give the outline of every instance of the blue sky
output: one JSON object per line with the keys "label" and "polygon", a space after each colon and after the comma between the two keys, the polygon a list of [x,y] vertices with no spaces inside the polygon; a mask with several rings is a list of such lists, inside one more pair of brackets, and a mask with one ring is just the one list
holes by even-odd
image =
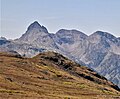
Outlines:
{"label": "blue sky", "polygon": [[49,32],[54,33],[58,31],[58,30],[62,28],[69,29],[76,29],[81,31],[89,35],[98,30],[109,32],[114,35],[116,36],[120,36],[120,0],[0,0],[0,7],[1,15],[0,20],[1,26],[0,30],[1,36],[4,36],[11,39],[17,38],[21,36],[26,30],[29,24],[35,21],[37,21],[42,25],[43,25],[47,28]]}

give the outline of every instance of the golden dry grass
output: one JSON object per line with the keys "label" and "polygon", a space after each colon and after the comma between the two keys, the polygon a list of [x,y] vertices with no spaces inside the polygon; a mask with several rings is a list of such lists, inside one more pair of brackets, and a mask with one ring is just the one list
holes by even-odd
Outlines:
{"label": "golden dry grass", "polygon": [[[13,55],[11,55],[4,53],[0,53],[0,99],[19,99],[23,98],[24,99],[120,99],[120,92],[111,87],[113,84],[110,82],[104,79],[95,76],[96,72],[91,71],[86,67],[80,66],[77,64],[58,54],[56,54],[52,52],[47,52],[30,59],[17,57]],[[81,76],[80,75],[80,74],[84,74],[93,78],[95,80],[93,81],[92,81]],[[70,66],[70,68],[64,68],[64,66]],[[58,57],[59,60],[54,59]],[[51,57],[54,58],[52,61]],[[62,63],[60,62],[62,59]]]}

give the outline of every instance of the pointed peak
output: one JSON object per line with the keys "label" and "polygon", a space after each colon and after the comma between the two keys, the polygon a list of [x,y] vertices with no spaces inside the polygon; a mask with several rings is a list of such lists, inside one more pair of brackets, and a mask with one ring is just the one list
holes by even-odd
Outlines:
{"label": "pointed peak", "polygon": [[38,21],[34,21],[33,24],[39,24],[39,22]]}
{"label": "pointed peak", "polygon": [[41,28],[41,25],[36,21],[31,24],[30,25],[28,28],[28,30],[35,28]]}
{"label": "pointed peak", "polygon": [[29,25],[28,30],[37,29],[38,29],[43,32],[48,33],[48,29],[47,31],[46,27],[42,26],[37,22],[39,21],[34,21],[33,23]]}
{"label": "pointed peak", "polygon": [[38,21],[35,21],[31,24],[38,26],[36,25],[41,26]]}

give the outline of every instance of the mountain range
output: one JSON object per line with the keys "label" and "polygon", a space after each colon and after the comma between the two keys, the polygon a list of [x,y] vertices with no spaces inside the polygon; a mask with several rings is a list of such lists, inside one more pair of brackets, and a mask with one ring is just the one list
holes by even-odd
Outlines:
{"label": "mountain range", "polygon": [[80,64],[88,67],[92,69],[100,74],[104,76],[109,80],[120,87],[120,37],[118,37],[118,38],[111,34],[106,32],[101,31],[97,31],[90,35],[89,36],[77,30],[72,29],[74,30],[60,29],[58,32],[54,33],[49,33],[46,27],[42,26],[36,21],[29,26],[27,30],[20,38],[13,40],[8,40],[3,37],[0,38],[0,51],[3,52],[16,52],[25,57],[32,57],[40,53],[40,52],[53,51],[61,54],[76,62]]}

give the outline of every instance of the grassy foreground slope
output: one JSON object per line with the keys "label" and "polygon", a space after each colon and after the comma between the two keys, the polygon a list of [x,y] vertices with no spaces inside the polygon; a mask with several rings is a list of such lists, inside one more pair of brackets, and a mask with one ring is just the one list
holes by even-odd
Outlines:
{"label": "grassy foreground slope", "polygon": [[20,98],[27,99],[120,99],[120,90],[117,86],[110,82],[106,79],[95,72],[86,67],[80,65],[72,61],[57,53],[51,52],[44,52],[32,58],[25,58],[21,57],[18,55],[14,55],[6,53],[0,53],[0,99],[22,99]]}

